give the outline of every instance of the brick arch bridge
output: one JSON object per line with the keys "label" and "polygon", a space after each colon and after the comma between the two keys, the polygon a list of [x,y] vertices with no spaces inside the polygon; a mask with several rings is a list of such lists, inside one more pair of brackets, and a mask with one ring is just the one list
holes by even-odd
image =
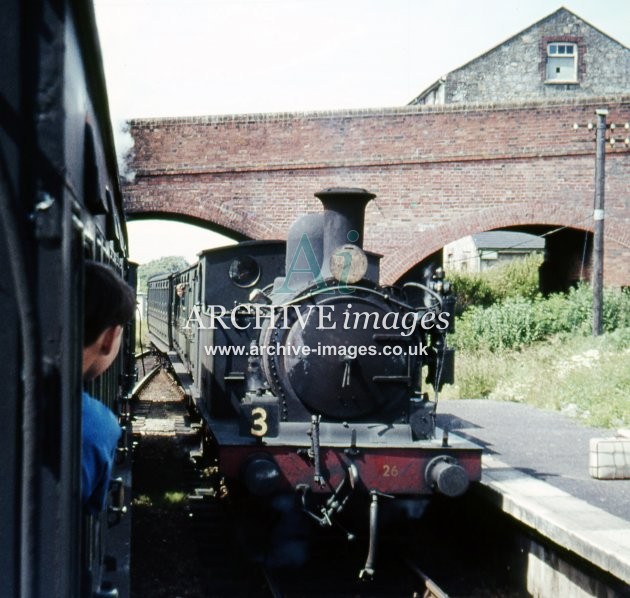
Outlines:
{"label": "brick arch bridge", "polygon": [[[130,218],[156,216],[198,221],[239,238],[284,238],[289,225],[298,215],[322,209],[312,193],[331,186],[363,186],[378,195],[366,211],[365,248],[384,254],[381,278],[391,283],[446,243],[473,233],[503,227],[548,229],[556,226],[591,231],[594,187],[594,133],[584,127],[574,131],[573,123],[595,122],[595,108],[608,107],[608,121],[620,124],[630,120],[630,96],[621,98],[488,106],[427,106],[297,114],[271,114],[134,120],[131,124],[135,153],[129,168],[135,173],[134,181],[124,186],[125,209]],[[630,285],[630,150],[621,142],[606,151],[606,230],[605,273],[607,285]],[[562,251],[562,242],[557,242],[554,251]]]}

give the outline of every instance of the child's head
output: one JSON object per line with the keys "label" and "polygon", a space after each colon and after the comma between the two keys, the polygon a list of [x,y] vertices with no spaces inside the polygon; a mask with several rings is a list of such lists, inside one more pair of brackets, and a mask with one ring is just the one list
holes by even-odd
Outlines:
{"label": "child's head", "polygon": [[133,318],[135,309],[135,298],[133,290],[114,270],[98,262],[86,261],[85,266],[84,325],[83,376],[90,380],[105,371],[117,356],[124,325]]}

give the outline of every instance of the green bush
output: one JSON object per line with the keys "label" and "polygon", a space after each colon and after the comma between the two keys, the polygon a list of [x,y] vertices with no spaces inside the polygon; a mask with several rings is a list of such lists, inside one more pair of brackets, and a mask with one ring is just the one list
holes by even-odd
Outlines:
{"label": "green bush", "polygon": [[542,256],[535,254],[495,266],[481,273],[451,272],[447,277],[453,286],[457,299],[457,313],[460,314],[470,307],[475,306],[486,307],[511,297],[523,297],[532,299],[539,295],[539,268],[542,262]]}
{"label": "green bush", "polygon": [[447,278],[452,285],[457,300],[456,307],[456,314],[460,315],[468,308],[474,306],[488,307],[498,300],[497,296],[491,287],[486,278],[479,274],[454,273],[448,275]]}
{"label": "green bush", "polygon": [[504,264],[501,264],[488,270],[484,273],[491,288],[497,297],[501,299],[512,297],[519,297],[534,298],[539,295],[539,269],[544,258],[539,254],[532,254],[526,257],[513,260]]}
{"label": "green bush", "polygon": [[[589,334],[592,328],[592,293],[590,285],[581,285],[565,294],[556,294],[544,299],[539,295],[530,299],[522,297],[508,298],[501,302],[488,307],[471,307],[458,319],[453,341],[457,348],[468,350],[484,350],[495,351],[518,348],[563,332],[576,332],[580,334]],[[603,321],[605,331],[609,332],[619,328],[630,326],[630,294],[614,290],[606,290],[604,294]]]}

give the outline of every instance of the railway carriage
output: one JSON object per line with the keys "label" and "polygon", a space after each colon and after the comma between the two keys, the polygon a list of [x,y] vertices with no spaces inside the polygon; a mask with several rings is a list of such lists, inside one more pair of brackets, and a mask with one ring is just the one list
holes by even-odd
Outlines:
{"label": "railway carriage", "polygon": [[[127,261],[127,242],[114,146],[93,10],[89,2],[64,0],[6,1],[2,9],[0,100],[0,262],[4,267],[0,293],[0,312],[4,320],[0,334],[0,377],[2,381],[0,449],[5,457],[0,463],[0,566],[3,596],[29,597],[124,596],[128,594],[129,526],[123,489],[130,486],[129,433],[120,444],[108,510],[99,517],[83,515],[80,490],[83,297],[83,261],[88,258],[109,264],[134,285],[136,268]],[[129,432],[128,401],[133,383],[133,325],[129,326],[119,358],[107,374],[91,385],[90,392],[113,409]]]}

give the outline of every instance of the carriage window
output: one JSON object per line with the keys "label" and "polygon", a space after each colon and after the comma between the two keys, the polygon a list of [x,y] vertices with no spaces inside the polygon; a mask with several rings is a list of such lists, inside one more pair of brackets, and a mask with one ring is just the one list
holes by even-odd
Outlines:
{"label": "carriage window", "polygon": [[249,256],[243,256],[235,259],[231,262],[228,273],[230,280],[236,285],[242,288],[252,287],[258,280],[260,276],[260,268],[256,260]]}
{"label": "carriage window", "polygon": [[547,82],[566,82],[573,83],[577,82],[577,70],[578,48],[576,43],[568,43],[552,42],[547,45],[547,55],[546,78]]}

